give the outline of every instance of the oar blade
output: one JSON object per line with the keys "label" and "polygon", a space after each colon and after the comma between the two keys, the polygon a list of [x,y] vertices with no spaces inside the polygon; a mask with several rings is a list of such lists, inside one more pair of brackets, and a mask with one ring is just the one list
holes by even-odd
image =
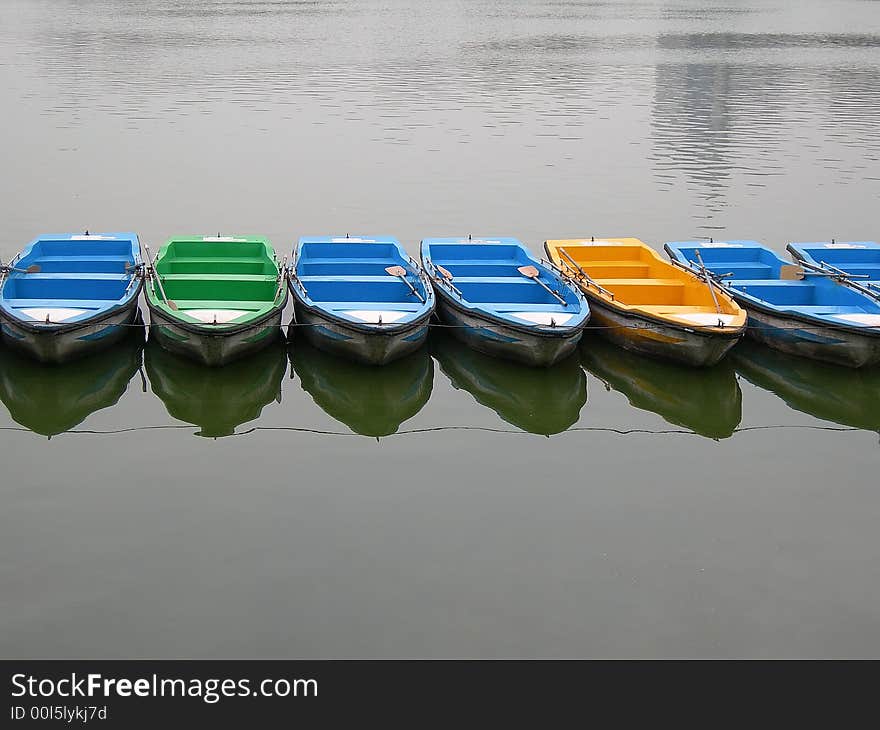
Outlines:
{"label": "oar blade", "polygon": [[406,270],[402,266],[396,265],[394,266],[390,266],[385,268],[386,273],[391,276],[398,277],[406,277]]}
{"label": "oar blade", "polygon": [[453,280],[453,276],[451,272],[442,266],[438,265],[434,265],[436,269],[446,280],[451,281]]}
{"label": "oar blade", "polygon": [[42,270],[41,266],[34,264],[29,266],[28,266],[25,272],[29,274],[34,273],[40,273]]}
{"label": "oar blade", "polygon": [[537,268],[530,265],[518,267],[518,272],[527,277],[533,279],[539,278],[539,272]]}

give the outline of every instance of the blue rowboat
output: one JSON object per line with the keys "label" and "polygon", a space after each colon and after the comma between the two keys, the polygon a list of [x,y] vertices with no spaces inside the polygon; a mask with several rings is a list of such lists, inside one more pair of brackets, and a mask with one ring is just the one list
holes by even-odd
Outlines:
{"label": "blue rowboat", "polygon": [[813,267],[843,279],[848,279],[880,295],[880,243],[870,241],[852,242],[834,242],[802,243],[790,243],[786,249],[803,265]]}
{"label": "blue rowboat", "polygon": [[590,310],[585,296],[559,272],[536,259],[521,242],[513,238],[475,239],[469,238],[428,238],[421,241],[421,261],[434,285],[438,299],[438,314],[454,336],[475,349],[487,354],[514,360],[533,366],[551,366],[574,351],[589,320]]}
{"label": "blue rowboat", "polygon": [[793,354],[852,367],[858,367],[880,363],[880,299],[825,275],[786,261],[771,249],[753,241],[730,241],[726,242],[683,242],[667,243],[665,248],[674,261],[702,274],[704,263],[706,273],[722,283],[736,301],[749,312],[749,336],[776,349]]}
{"label": "blue rowboat", "polygon": [[369,364],[380,365],[400,358],[416,350],[425,343],[430,319],[435,307],[435,297],[429,281],[417,262],[409,258],[395,237],[346,237],[305,237],[300,239],[294,253],[295,259],[291,268],[290,287],[294,300],[297,329],[313,344],[323,350]]}
{"label": "blue rowboat", "polygon": [[44,362],[62,362],[100,350],[120,340],[139,315],[138,296],[142,287],[141,264],[138,237],[133,233],[86,234],[45,235],[34,240],[6,266],[0,268],[0,319],[3,341]]}

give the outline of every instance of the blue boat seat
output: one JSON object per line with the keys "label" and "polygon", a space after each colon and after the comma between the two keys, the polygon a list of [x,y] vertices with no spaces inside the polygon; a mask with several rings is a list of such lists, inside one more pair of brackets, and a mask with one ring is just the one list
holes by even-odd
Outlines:
{"label": "blue boat seat", "polygon": [[51,263],[64,262],[83,262],[112,261],[125,262],[130,260],[129,255],[119,255],[95,254],[94,255],[68,256],[61,256],[41,255],[33,258],[33,263],[40,263],[47,262]]}
{"label": "blue boat seat", "polygon": [[495,303],[484,303],[485,308],[490,308],[500,312],[533,311],[563,312],[570,311],[571,307],[566,307],[559,303],[524,303],[520,304],[503,302]]}
{"label": "blue boat seat", "polygon": [[794,305],[792,308],[799,312],[810,314],[819,314],[832,315],[858,313],[866,312],[866,310],[862,307],[852,305],[848,306],[820,305]]}
{"label": "blue boat seat", "polygon": [[424,307],[423,303],[416,300],[412,302],[386,302],[364,301],[321,301],[320,303],[323,308],[335,310],[347,309],[370,310],[382,310],[417,311]]}
{"label": "blue boat seat", "polygon": [[99,309],[106,308],[108,304],[108,300],[66,299],[59,299],[34,298],[30,299],[4,299],[4,305],[10,309],[16,309],[40,307],[66,308],[83,309]]}
{"label": "blue boat seat", "polygon": [[313,281],[330,282],[345,282],[343,283],[357,282],[366,283],[371,282],[382,283],[392,281],[399,281],[399,278],[383,273],[383,275],[342,275],[338,276],[318,275],[307,275],[298,277],[305,285]]}
{"label": "blue boat seat", "polygon": [[457,284],[471,283],[500,284],[523,284],[536,286],[533,280],[517,272],[514,276],[476,276],[472,277],[466,276],[454,276],[453,282]]}
{"label": "blue boat seat", "polygon": [[66,271],[68,272],[47,272],[31,273],[26,275],[27,279],[34,281],[37,280],[49,281],[56,280],[86,281],[99,280],[118,280],[132,276],[123,272],[95,272],[91,271],[87,272],[87,277],[82,274]]}
{"label": "blue boat seat", "polygon": [[346,265],[379,264],[386,266],[392,265],[394,262],[385,257],[312,257],[310,256],[302,258],[301,263],[306,264],[323,264]]}

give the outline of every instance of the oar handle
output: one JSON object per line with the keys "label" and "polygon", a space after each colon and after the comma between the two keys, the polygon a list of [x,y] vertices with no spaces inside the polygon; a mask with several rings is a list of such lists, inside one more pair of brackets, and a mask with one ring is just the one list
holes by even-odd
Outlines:
{"label": "oar handle", "polygon": [[574,260],[565,250],[565,249],[561,247],[557,249],[562,257],[563,256],[567,261],[567,265],[574,268],[583,278],[586,281],[602,293],[608,296],[613,300],[615,298],[613,293],[600,285],[586,273],[586,271],[580,266]]}
{"label": "oar handle", "polygon": [[164,289],[161,278],[155,268],[155,264],[148,244],[144,244],[145,251],[150,265],[151,278],[154,276],[160,292],[165,303],[170,309],[171,306]]}
{"label": "oar handle", "polygon": [[415,295],[423,304],[425,300],[419,292],[415,288],[407,278],[407,270],[401,266],[387,267],[385,272],[402,280],[410,290],[413,295]]}
{"label": "oar handle", "polygon": [[716,313],[721,314],[722,312],[715,292],[714,283],[708,273],[708,270],[703,261],[699,249],[695,249],[695,254],[702,269],[703,274],[713,300],[716,309]]}
{"label": "oar handle", "polygon": [[282,260],[280,267],[279,266],[278,285],[273,302],[278,298],[286,284],[287,278],[287,256],[285,255]]}
{"label": "oar handle", "polygon": [[537,283],[560,302],[564,306],[568,306],[568,302],[560,295],[543,282],[537,277],[528,277]]}

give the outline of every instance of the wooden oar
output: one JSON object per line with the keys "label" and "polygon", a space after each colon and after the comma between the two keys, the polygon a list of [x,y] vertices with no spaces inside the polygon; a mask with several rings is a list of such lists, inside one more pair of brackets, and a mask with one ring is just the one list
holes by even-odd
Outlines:
{"label": "wooden oar", "polygon": [[145,251],[150,265],[150,269],[153,275],[155,276],[158,287],[166,306],[175,311],[179,309],[178,305],[174,302],[168,299],[163,286],[160,275],[156,270],[154,261],[148,245],[144,244]]}
{"label": "wooden oar", "polygon": [[41,266],[34,264],[27,267],[27,269],[22,269],[11,266],[6,267],[6,270],[11,271],[28,274],[36,273],[40,273],[42,270]]}
{"label": "wooden oar", "polygon": [[568,302],[555,291],[545,284],[539,278],[540,274],[537,268],[530,265],[518,267],[517,270],[519,273],[537,283],[560,302],[564,306],[568,306]]}
{"label": "wooden oar", "polygon": [[273,303],[277,299],[281,292],[284,285],[286,285],[288,275],[287,266],[287,256],[285,255],[282,260],[279,270],[279,277],[278,275],[279,282],[273,299]]}
{"label": "wooden oar", "polygon": [[820,261],[823,266],[817,266],[801,260],[800,265],[809,270],[805,273],[823,276],[829,276],[835,279],[838,283],[851,288],[876,300],[880,301],[880,286],[874,283],[866,282],[863,284],[854,280],[845,272],[846,275],[838,274],[828,269],[822,268],[827,265],[831,269],[837,269]]}
{"label": "wooden oar", "polygon": [[699,249],[695,249],[695,254],[698,260],[706,282],[708,286],[716,309],[716,313],[721,314],[722,311],[716,296],[715,289],[715,283],[710,276],[707,268],[704,263]]}
{"label": "wooden oar", "polygon": [[421,294],[417,291],[407,279],[406,276],[407,273],[405,268],[396,264],[395,266],[390,266],[385,268],[386,273],[392,276],[400,278],[408,287],[413,295],[417,297],[423,304],[425,301]]}
{"label": "wooden oar", "polygon": [[436,270],[440,273],[445,281],[449,287],[463,299],[462,293],[453,283],[453,277],[452,273],[442,266],[435,264],[434,266]]}
{"label": "wooden oar", "polygon": [[870,279],[870,274],[853,274],[820,260],[820,265],[825,268],[832,271],[845,278],[852,279]]}
{"label": "wooden oar", "polygon": [[560,255],[565,257],[567,265],[574,268],[588,283],[597,288],[600,292],[605,294],[614,300],[614,294],[600,285],[586,273],[584,269],[576,263],[572,257],[562,248],[558,248]]}

